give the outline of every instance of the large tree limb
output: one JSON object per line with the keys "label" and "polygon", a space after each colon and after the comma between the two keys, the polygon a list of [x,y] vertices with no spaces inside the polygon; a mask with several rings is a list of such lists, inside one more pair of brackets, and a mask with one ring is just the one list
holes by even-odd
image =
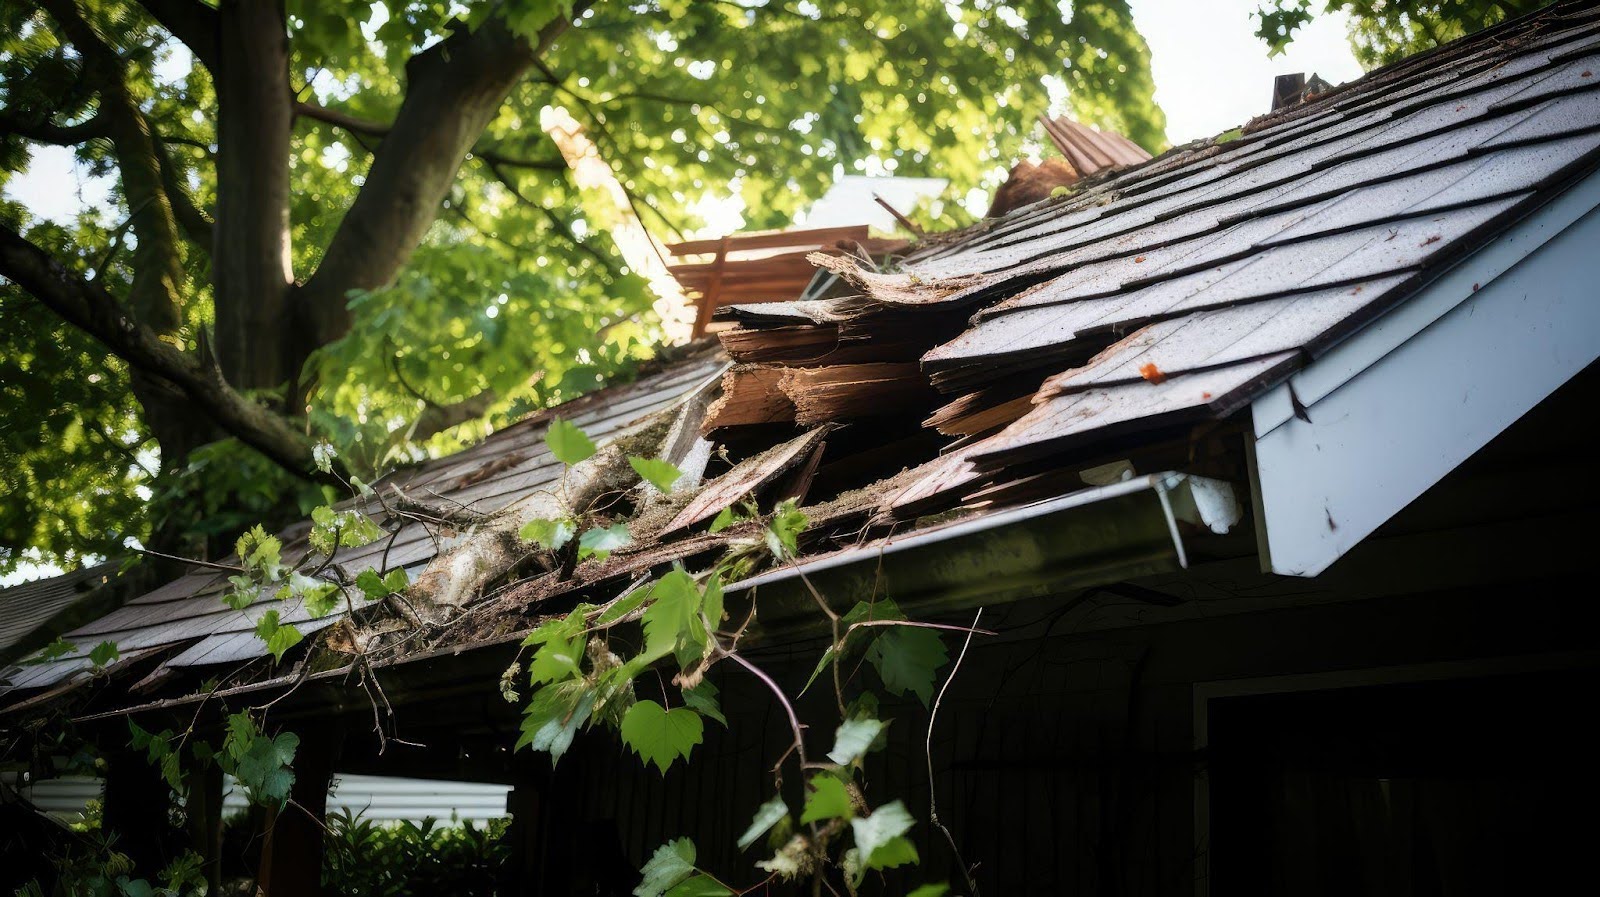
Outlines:
{"label": "large tree limb", "polygon": [[177,222],[190,242],[210,253],[214,240],[214,222],[194,201],[171,154],[163,144],[174,141],[160,137],[157,142],[158,160],[160,165],[163,188],[169,199]]}
{"label": "large tree limb", "polygon": [[153,130],[125,79],[126,62],[83,16],[75,0],[41,0],[41,4],[57,22],[64,34],[82,56],[85,72],[101,100],[97,119],[103,119],[116,156],[125,198],[133,212],[131,225],[138,242],[132,257],[133,282],[127,300],[144,323],[160,334],[175,333],[181,324],[179,286],[184,279],[176,221],[162,182],[161,166]]}
{"label": "large tree limb", "polygon": [[282,417],[249,400],[231,388],[217,370],[166,341],[130,315],[127,309],[105,290],[89,282],[8,227],[0,226],[0,273],[71,324],[88,333],[139,372],[158,377],[176,387],[202,412],[221,428],[262,453],[288,471],[305,478],[312,469],[310,440]]}
{"label": "large tree limb", "polygon": [[[357,135],[383,138],[389,134],[394,125],[360,117],[315,103],[304,101],[294,101],[294,111],[296,115],[325,123]],[[511,156],[494,147],[474,143],[469,152],[473,157],[497,164],[515,167],[541,170],[562,171],[567,169],[566,161],[558,156],[538,159]]]}
{"label": "large tree limb", "polygon": [[218,57],[217,28],[217,11],[198,0],[138,0],[139,4],[161,25],[188,47],[197,60],[210,69],[215,70]]}
{"label": "large tree limb", "polygon": [[217,236],[212,249],[217,354],[223,374],[234,386],[244,389],[274,389],[294,380],[299,371],[298,347],[303,342],[295,327],[290,303],[289,180],[293,97],[289,84],[289,45],[283,0],[223,0],[216,16],[219,57],[212,70],[218,97]]}
{"label": "large tree limb", "polygon": [[[464,158],[526,70],[572,22],[564,17],[551,21],[533,42],[511,31],[502,18],[493,17],[472,30],[461,28],[407,62],[407,94],[377,153],[366,181],[328,246],[319,267],[300,292],[300,303],[311,332],[310,348],[342,337],[351,323],[345,295],[352,289],[374,289],[389,283],[409,259],[435,218]],[[579,16],[593,0],[578,0],[572,13]]]}
{"label": "large tree limb", "polygon": [[35,142],[65,146],[75,146],[95,138],[108,136],[107,122],[97,115],[77,125],[59,125],[49,121],[48,117],[35,117],[9,110],[0,110],[0,136],[14,134]]}

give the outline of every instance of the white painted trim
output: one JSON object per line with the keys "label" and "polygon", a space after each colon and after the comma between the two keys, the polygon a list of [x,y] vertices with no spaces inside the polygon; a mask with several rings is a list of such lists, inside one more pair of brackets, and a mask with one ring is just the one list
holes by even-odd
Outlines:
{"label": "white painted trim", "polygon": [[[1600,176],[1592,176],[1484,250],[1472,256],[1390,314],[1337,347],[1252,405],[1256,435],[1252,468],[1263,568],[1280,574],[1306,576],[1318,574],[1600,355],[1600,198]],[[1310,423],[1293,416],[1288,395],[1291,386],[1306,407]]]}
{"label": "white painted trim", "polygon": [[[1594,173],[1435,280],[1410,299],[1336,346],[1311,365],[1289,378],[1299,399],[1308,406],[1322,399],[1464,302],[1474,297],[1476,289],[1489,284],[1600,205],[1600,173]],[[1257,439],[1294,418],[1288,384],[1283,384],[1254,401],[1251,410]]]}

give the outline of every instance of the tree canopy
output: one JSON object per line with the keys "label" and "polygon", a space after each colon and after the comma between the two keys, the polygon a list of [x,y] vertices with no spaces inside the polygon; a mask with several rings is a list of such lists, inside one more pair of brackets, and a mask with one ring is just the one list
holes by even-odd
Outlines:
{"label": "tree canopy", "polygon": [[1320,12],[1324,14],[1342,11],[1350,15],[1350,43],[1361,66],[1368,69],[1384,65],[1545,6],[1551,0],[1328,0],[1320,4],[1314,0],[1273,0],[1258,12],[1258,33],[1276,56],[1293,41],[1295,32],[1308,23]]}
{"label": "tree canopy", "polygon": [[[454,447],[513,417],[626,375],[661,338],[650,291],[607,235],[616,211],[580,187],[540,121],[546,106],[571,114],[617,173],[642,224],[666,240],[696,226],[698,202],[732,188],[745,197],[747,227],[783,226],[841,172],[947,176],[958,191],[993,185],[1029,142],[1054,89],[1080,119],[1119,129],[1153,150],[1165,141],[1144,46],[1124,0],[1027,7],[834,0],[660,0],[634,4],[533,0],[470,4],[394,0],[373,4],[175,0],[45,0],[6,4],[0,17],[0,185],[46,146],[70,147],[77,161],[114,182],[112,200],[63,223],[41,220],[13,201],[0,203],[0,421],[0,458],[8,499],[0,509],[0,573],[26,556],[69,565],[85,554],[114,552],[130,536],[190,552],[248,522],[319,498],[309,446],[326,438],[357,475]],[[943,223],[962,223],[965,211],[948,202]]]}

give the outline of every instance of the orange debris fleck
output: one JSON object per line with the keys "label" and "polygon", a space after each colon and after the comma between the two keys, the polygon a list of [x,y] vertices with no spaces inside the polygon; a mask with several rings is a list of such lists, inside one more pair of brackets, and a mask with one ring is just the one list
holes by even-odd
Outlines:
{"label": "orange debris fleck", "polygon": [[1139,372],[1144,379],[1153,384],[1159,384],[1163,382],[1167,379],[1167,375],[1159,369],[1155,363],[1151,362],[1147,362],[1139,368]]}
{"label": "orange debris fleck", "polygon": [[1146,256],[1140,255],[1142,256],[1137,256],[1134,260],[1135,263],[1142,263],[1146,260]]}
{"label": "orange debris fleck", "polygon": [[1202,391],[1202,400],[1208,400],[1212,397],[1212,393],[1208,391]]}

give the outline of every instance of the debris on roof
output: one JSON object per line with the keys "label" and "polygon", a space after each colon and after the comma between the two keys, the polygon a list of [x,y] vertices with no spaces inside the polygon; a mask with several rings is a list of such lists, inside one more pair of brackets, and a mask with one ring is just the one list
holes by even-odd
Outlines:
{"label": "debris on roof", "polygon": [[[680,272],[703,291],[702,309],[727,325],[718,337],[658,372],[516,423],[459,454],[395,473],[376,487],[472,515],[476,523],[449,525],[364,503],[387,537],[339,555],[341,569],[406,568],[415,582],[448,581],[452,617],[386,636],[396,612],[379,605],[317,618],[293,600],[273,607],[308,633],[350,616],[338,644],[362,644],[370,664],[504,640],[580,600],[604,602],[677,561],[692,564],[751,536],[751,522],[712,527],[728,509],[799,497],[812,524],[801,537],[801,557],[861,557],[932,528],[968,534],[1032,502],[1107,492],[1106,471],[1139,478],[1170,470],[1224,477],[1240,453],[1240,409],[1594,169],[1600,149],[1600,12],[1564,5],[1498,27],[1253,121],[1230,139],[1195,144],[1083,178],[1072,195],[1038,202],[984,225],[922,241],[897,262],[836,252],[805,255],[786,233],[678,245],[676,253],[715,253],[714,262]],[[543,441],[555,416],[574,422],[605,449],[627,439],[684,462],[685,476],[664,496],[617,479],[605,513],[633,520],[635,541],[603,557],[555,566],[512,546],[493,558],[461,548],[503,534],[556,489],[563,469]],[[268,601],[237,612],[220,604],[223,575],[199,569],[67,635],[80,648],[111,638],[137,660],[149,697],[185,694],[200,673],[266,655],[253,630]],[[24,699],[82,676],[84,667],[61,661],[26,667],[11,680]],[[317,638],[281,675],[262,665],[239,676],[258,685],[309,669]],[[304,525],[284,532],[285,558],[309,555]],[[728,259],[733,246],[775,253],[749,262]],[[451,580],[449,566],[470,555],[471,576]],[[812,248],[842,238],[832,231],[805,235]]]}
{"label": "debris on roof", "polygon": [[714,312],[727,304],[794,300],[804,292],[817,272],[807,260],[808,253],[822,251],[833,253],[856,252],[878,255],[904,248],[904,241],[870,237],[865,224],[734,235],[669,244],[668,251],[678,259],[698,259],[669,266],[684,290],[695,295],[698,310],[693,337],[703,336]]}
{"label": "debris on roof", "polygon": [[1063,116],[1052,118],[1041,115],[1040,121],[1047,135],[1082,179],[1110,169],[1141,164],[1151,158],[1150,153],[1120,133],[1088,127]]}

